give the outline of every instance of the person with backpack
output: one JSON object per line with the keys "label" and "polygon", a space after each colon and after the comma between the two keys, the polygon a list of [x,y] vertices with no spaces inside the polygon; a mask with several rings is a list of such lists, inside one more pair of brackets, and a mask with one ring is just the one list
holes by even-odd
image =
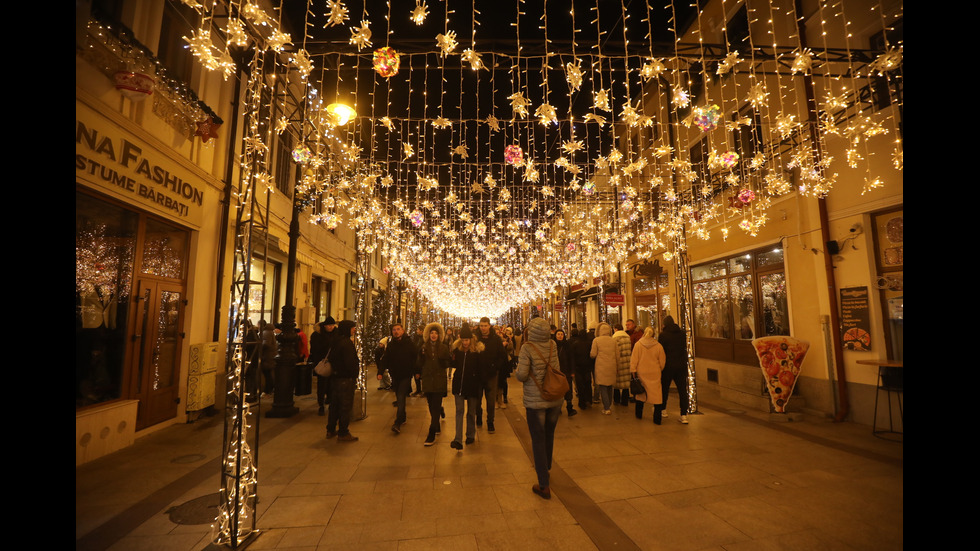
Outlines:
{"label": "person with backpack", "polygon": [[549,395],[549,379],[556,373],[564,382],[564,378],[559,369],[559,362],[556,343],[551,339],[550,324],[542,318],[534,318],[528,323],[527,339],[520,349],[516,374],[517,380],[523,382],[524,395],[523,399],[529,431],[531,437],[533,457],[538,483],[532,486],[532,491],[544,499],[550,499],[550,470],[552,463],[555,430],[561,413],[561,409],[567,384],[557,396]]}

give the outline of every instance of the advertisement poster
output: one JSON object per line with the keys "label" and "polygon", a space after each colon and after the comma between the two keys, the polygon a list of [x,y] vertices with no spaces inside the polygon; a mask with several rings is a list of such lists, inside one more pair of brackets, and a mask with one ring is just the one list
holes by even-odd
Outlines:
{"label": "advertisement poster", "polygon": [[843,346],[845,350],[860,350],[864,351],[871,350],[869,294],[868,287],[854,287],[850,288],[841,288],[840,293],[841,321],[843,336]]}

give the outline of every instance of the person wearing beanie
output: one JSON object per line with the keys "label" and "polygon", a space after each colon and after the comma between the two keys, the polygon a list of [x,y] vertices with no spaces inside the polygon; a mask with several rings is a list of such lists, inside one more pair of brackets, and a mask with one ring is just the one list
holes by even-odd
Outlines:
{"label": "person wearing beanie", "polygon": [[397,323],[392,326],[391,335],[385,348],[381,361],[381,366],[389,373],[396,396],[395,404],[397,409],[395,421],[391,429],[396,434],[400,433],[401,426],[406,422],[406,400],[411,391],[412,379],[418,374],[416,362],[417,351],[412,339],[405,331],[403,324]]}
{"label": "person wearing beanie", "polygon": [[476,413],[482,393],[482,353],[485,348],[482,343],[473,338],[472,330],[465,323],[460,330],[459,337],[452,345],[452,365],[453,369],[452,392],[454,398],[456,410],[455,421],[456,426],[455,437],[451,444],[452,449],[463,450],[463,419],[465,411],[466,423],[466,445],[475,443],[476,423]]}
{"label": "person wearing beanie", "polygon": [[532,486],[532,491],[544,499],[551,499],[550,470],[552,463],[555,431],[561,412],[563,395],[554,400],[547,400],[542,397],[539,385],[543,383],[545,370],[550,367],[559,370],[559,362],[556,343],[551,338],[549,323],[542,318],[534,318],[528,323],[527,340],[520,350],[516,374],[517,380],[524,383],[524,402],[528,427],[532,443],[532,452],[538,483]]}
{"label": "person wearing beanie", "polygon": [[[505,365],[507,360],[505,347],[502,340],[491,325],[488,317],[482,317],[479,323],[478,329],[474,333],[474,337],[485,345],[483,364],[484,368],[484,389],[487,427],[488,433],[492,434],[496,431],[494,425],[495,417],[495,406],[497,391],[498,374],[501,369],[505,369]],[[477,412],[477,427],[482,426],[482,417],[481,412]]]}

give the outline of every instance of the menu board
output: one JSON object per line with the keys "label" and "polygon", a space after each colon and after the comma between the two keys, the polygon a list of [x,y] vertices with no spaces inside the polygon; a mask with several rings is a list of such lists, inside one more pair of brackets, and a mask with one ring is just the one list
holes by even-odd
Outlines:
{"label": "menu board", "polygon": [[870,323],[869,293],[868,287],[862,287],[840,288],[840,299],[842,335],[844,349],[851,350],[860,350],[864,351],[871,350]]}

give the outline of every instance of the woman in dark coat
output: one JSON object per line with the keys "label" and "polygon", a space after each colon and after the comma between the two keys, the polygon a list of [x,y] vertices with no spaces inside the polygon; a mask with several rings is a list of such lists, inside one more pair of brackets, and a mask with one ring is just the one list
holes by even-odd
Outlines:
{"label": "woman in dark coat", "polygon": [[427,399],[431,419],[428,435],[424,445],[431,446],[435,443],[435,434],[440,431],[440,419],[443,413],[442,400],[448,393],[447,370],[450,366],[451,360],[449,347],[443,342],[444,332],[442,325],[435,321],[427,325],[423,333],[426,339],[419,350],[418,364],[421,375],[422,389]]}
{"label": "woman in dark coat", "polygon": [[459,338],[455,340],[452,346],[452,365],[453,369],[452,392],[455,401],[456,411],[455,421],[456,425],[455,439],[451,442],[451,447],[458,450],[463,449],[463,418],[465,409],[466,423],[466,444],[469,445],[475,442],[476,424],[476,412],[479,407],[483,392],[483,381],[481,376],[483,372],[481,352],[485,349],[484,344],[473,338],[471,329],[464,324],[459,333]]}
{"label": "woman in dark coat", "polygon": [[565,339],[565,334],[563,330],[559,329],[555,332],[554,337],[557,347],[560,369],[565,375],[569,385],[569,389],[565,396],[567,414],[570,418],[578,413],[573,406],[573,384],[574,358],[570,342]]}
{"label": "woman in dark coat", "polygon": [[680,405],[680,423],[688,424],[688,409],[689,405],[687,389],[688,363],[688,358],[686,334],[675,322],[671,316],[665,316],[663,329],[657,339],[663,347],[667,359],[661,375],[662,401],[660,407],[664,410],[663,417],[667,416],[666,412],[667,400],[670,385],[672,381],[678,390]]}
{"label": "woman in dark coat", "polygon": [[359,439],[355,436],[351,435],[348,428],[354,399],[355,382],[360,373],[360,365],[355,346],[352,339],[356,329],[356,322],[349,320],[342,320],[336,329],[337,335],[332,343],[328,356],[332,369],[330,388],[331,395],[327,429],[327,438],[337,437],[340,442],[353,442]]}

